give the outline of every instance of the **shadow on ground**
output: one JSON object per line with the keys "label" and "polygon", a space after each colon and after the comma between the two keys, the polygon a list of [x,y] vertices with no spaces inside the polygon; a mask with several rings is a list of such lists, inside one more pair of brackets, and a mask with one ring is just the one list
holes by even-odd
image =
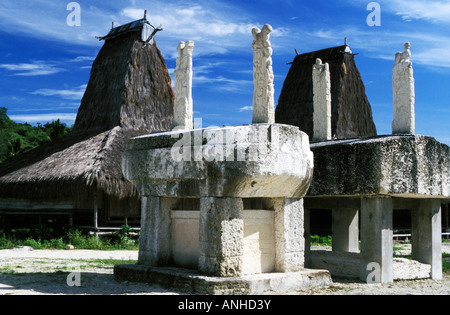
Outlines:
{"label": "shadow on ground", "polygon": [[81,272],[79,278],[81,286],[69,286],[67,282],[67,277],[75,283],[76,278],[68,272],[57,272],[55,273],[26,273],[0,274],[0,295],[17,295],[15,294],[28,295],[40,294],[49,295],[56,294],[71,295],[96,294],[100,295],[119,294],[175,294],[160,287],[146,284],[125,282],[119,282],[115,280],[113,274],[86,272]]}

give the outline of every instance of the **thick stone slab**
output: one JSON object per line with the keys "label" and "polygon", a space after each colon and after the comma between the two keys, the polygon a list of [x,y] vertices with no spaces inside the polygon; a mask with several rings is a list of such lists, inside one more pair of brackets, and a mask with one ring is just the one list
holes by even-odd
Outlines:
{"label": "thick stone slab", "polygon": [[313,168],[313,157],[310,149],[308,136],[296,127],[278,124],[256,124],[245,126],[176,131],[152,134],[130,140],[126,151],[123,156],[122,166],[125,177],[133,182],[143,196],[180,197],[238,197],[242,198],[263,197],[279,197],[302,198],[306,193],[312,178]]}
{"label": "thick stone slab", "polygon": [[139,265],[116,265],[114,268],[115,279],[119,281],[130,281],[157,284],[168,289],[174,289],[180,292],[215,295],[255,295],[267,292],[279,292],[321,286],[327,286],[332,284],[332,280],[329,272],[325,270],[317,270],[305,269],[299,272],[285,273],[266,273],[262,274],[228,278],[218,277],[210,277],[198,274],[194,271],[180,268],[163,267],[154,267]]}
{"label": "thick stone slab", "polygon": [[327,196],[338,196],[387,195],[399,197],[422,198],[450,198],[450,148],[431,137],[416,135],[401,135],[399,136],[382,136],[373,138],[320,142],[311,144],[311,149],[314,154],[314,177],[307,195],[312,197]]}

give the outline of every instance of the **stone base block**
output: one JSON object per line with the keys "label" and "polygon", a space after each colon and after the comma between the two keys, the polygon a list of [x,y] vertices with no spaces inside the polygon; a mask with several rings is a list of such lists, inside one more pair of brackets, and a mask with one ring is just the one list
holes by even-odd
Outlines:
{"label": "stone base block", "polygon": [[192,293],[214,295],[254,295],[261,294],[265,292],[279,292],[302,289],[312,287],[331,285],[333,283],[329,272],[325,270],[315,270],[305,269],[299,272],[285,273],[266,273],[262,274],[228,278],[210,277],[198,274],[194,271],[180,268],[168,267],[154,267],[139,265],[116,265],[114,268],[115,279],[119,281],[130,281],[157,284],[165,288],[188,293]]}
{"label": "stone base block", "polygon": [[[360,253],[353,253],[335,252],[324,250],[315,250],[311,252],[311,268],[320,269],[326,269],[334,276],[346,278],[359,278],[360,258]],[[406,280],[427,279],[431,278],[431,266],[428,264],[424,264],[414,260],[399,258],[393,258],[393,276],[394,280]]]}

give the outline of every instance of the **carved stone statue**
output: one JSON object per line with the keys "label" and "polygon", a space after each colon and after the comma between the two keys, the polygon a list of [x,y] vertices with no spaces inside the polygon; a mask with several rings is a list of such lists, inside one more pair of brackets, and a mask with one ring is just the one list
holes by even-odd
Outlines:
{"label": "carved stone statue", "polygon": [[410,47],[410,43],[408,42],[407,41],[404,45],[404,52],[397,52],[395,56],[395,59],[394,66],[402,62],[409,62],[411,57]]}
{"label": "carved stone statue", "polygon": [[265,24],[262,30],[255,28],[251,31],[254,39],[252,46],[254,53],[254,66],[253,70],[254,76],[254,83],[255,87],[253,101],[253,123],[275,123],[274,87],[273,83],[274,77],[272,65],[272,52],[271,44],[269,40],[272,29],[271,25]]}
{"label": "carved stone statue", "polygon": [[394,119],[392,125],[392,134],[415,134],[415,87],[412,64],[410,60],[411,55],[410,50],[410,43],[404,43],[405,51],[402,53],[396,53],[395,66],[393,70],[393,99]]}
{"label": "carved stone statue", "polygon": [[317,58],[312,70],[313,72],[313,104],[314,108],[313,119],[313,141],[332,140],[331,119],[331,83],[329,65],[328,63],[323,64],[321,59]]}
{"label": "carved stone statue", "polygon": [[193,103],[192,94],[193,60],[192,58],[194,46],[194,41],[188,41],[186,43],[181,41],[177,48],[178,54],[177,63],[175,73],[175,83],[174,92],[175,96],[174,119],[172,127],[180,129],[193,129]]}

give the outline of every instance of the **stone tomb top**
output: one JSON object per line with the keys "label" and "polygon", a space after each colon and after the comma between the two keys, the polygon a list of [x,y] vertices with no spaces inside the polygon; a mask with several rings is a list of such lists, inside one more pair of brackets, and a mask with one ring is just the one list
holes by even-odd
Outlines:
{"label": "stone tomb top", "polygon": [[370,138],[320,142],[311,144],[311,149],[314,154],[314,176],[307,197],[323,197],[327,196],[342,197],[380,195],[396,197],[421,198],[450,198],[450,148],[431,137],[416,135],[393,135],[391,136],[381,136]]}
{"label": "stone tomb top", "polygon": [[244,126],[175,131],[158,133],[131,139],[123,156],[122,170],[126,178],[134,182],[143,196],[181,197],[196,198],[207,196],[248,198],[257,197],[283,197],[287,196],[302,198],[305,194],[312,179],[313,165],[313,157],[310,149],[308,136],[293,126],[277,124],[254,124]]}

